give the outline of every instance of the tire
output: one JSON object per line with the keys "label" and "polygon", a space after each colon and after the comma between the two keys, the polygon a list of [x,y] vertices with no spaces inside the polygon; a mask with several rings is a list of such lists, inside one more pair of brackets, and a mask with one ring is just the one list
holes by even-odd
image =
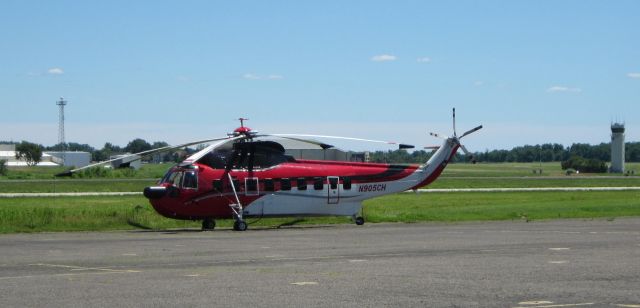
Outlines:
{"label": "tire", "polygon": [[235,222],[234,221],[233,229],[236,231],[243,231],[247,230],[248,227],[245,221],[240,220]]}
{"label": "tire", "polygon": [[356,225],[363,225],[364,223],[365,222],[363,217],[359,216],[357,217],[356,217],[355,221]]}
{"label": "tire", "polygon": [[210,231],[215,229],[216,223],[214,219],[207,218],[202,221],[202,231]]}

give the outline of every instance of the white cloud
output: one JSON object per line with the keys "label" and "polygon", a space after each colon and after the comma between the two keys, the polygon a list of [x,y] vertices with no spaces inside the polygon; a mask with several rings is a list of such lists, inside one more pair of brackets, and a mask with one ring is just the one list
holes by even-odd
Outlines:
{"label": "white cloud", "polygon": [[392,55],[382,54],[384,55],[376,55],[371,58],[371,61],[377,62],[394,61],[398,58],[397,57]]}
{"label": "white cloud", "polygon": [[257,80],[261,79],[261,77],[257,75],[251,73],[247,73],[243,75],[243,78],[249,80]]}
{"label": "white cloud", "polygon": [[431,58],[427,57],[420,57],[422,58],[418,58],[417,61],[417,62],[422,63],[427,63],[431,62]]}
{"label": "white cloud", "polygon": [[640,79],[640,73],[638,72],[631,72],[633,73],[629,73],[626,75],[630,78],[635,79]]}
{"label": "white cloud", "polygon": [[582,89],[581,88],[562,86],[552,86],[545,91],[549,93],[562,92],[569,92],[578,93],[582,92]]}
{"label": "white cloud", "polygon": [[285,78],[281,75],[277,74],[272,74],[265,76],[255,74],[251,73],[247,73],[243,75],[243,78],[249,80],[278,80],[283,79]]}
{"label": "white cloud", "polygon": [[272,75],[268,75],[266,78],[270,80],[277,80],[285,78],[281,75],[273,74]]}
{"label": "white cloud", "polygon": [[64,70],[61,68],[55,67],[47,70],[48,74],[57,75],[59,75],[64,74]]}

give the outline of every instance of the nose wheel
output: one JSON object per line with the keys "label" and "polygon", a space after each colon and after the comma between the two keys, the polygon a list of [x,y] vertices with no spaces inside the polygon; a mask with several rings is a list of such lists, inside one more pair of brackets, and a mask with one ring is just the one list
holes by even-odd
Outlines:
{"label": "nose wheel", "polygon": [[211,231],[215,229],[216,224],[215,220],[210,218],[207,218],[203,220],[202,225],[202,231]]}

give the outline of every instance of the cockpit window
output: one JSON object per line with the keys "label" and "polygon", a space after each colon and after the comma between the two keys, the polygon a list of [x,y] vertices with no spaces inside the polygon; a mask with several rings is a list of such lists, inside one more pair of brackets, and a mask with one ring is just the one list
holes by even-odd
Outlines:
{"label": "cockpit window", "polygon": [[166,183],[168,182],[173,173],[173,171],[171,168],[162,178],[159,182],[159,184]]}
{"label": "cockpit window", "polygon": [[168,183],[169,183],[177,187],[181,187],[181,185],[182,177],[183,173],[178,171],[179,172],[174,172],[169,176]]}
{"label": "cockpit window", "polygon": [[179,188],[185,188],[198,189],[198,184],[197,173],[195,170],[179,171],[175,171],[171,170],[163,178],[160,183],[167,183]]}

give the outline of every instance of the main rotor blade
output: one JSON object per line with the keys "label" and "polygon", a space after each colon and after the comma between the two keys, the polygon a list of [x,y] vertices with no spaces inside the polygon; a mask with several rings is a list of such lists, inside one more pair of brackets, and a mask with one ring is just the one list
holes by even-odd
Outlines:
{"label": "main rotor blade", "polygon": [[70,170],[54,175],[57,176],[71,176],[72,174],[82,170],[94,167],[103,165],[119,160],[123,160],[129,158],[136,158],[130,161],[138,160],[144,157],[159,153],[170,151],[176,149],[193,145],[205,143],[222,140],[233,139],[229,137],[223,137],[225,138],[220,138],[201,140],[178,145],[172,146],[167,146],[155,149],[135,153],[121,157],[100,162],[88,165],[83,167]]}
{"label": "main rotor blade", "polygon": [[196,162],[201,158],[210,152],[219,147],[229,142],[240,139],[246,138],[245,134],[240,136],[231,137],[220,140],[216,140],[220,142],[212,144],[197,152],[188,157],[178,165],[183,166],[192,164]]}
{"label": "main rotor blade", "polygon": [[466,136],[479,130],[483,128],[483,126],[481,125],[479,126],[478,126],[466,132],[458,138],[460,139]]}
{"label": "main rotor blade", "polygon": [[311,144],[316,145],[323,149],[323,150],[331,148],[335,147],[334,146],[329,144],[324,143],[313,140],[296,138],[292,137],[287,137],[279,136],[280,138],[292,140]]}
{"label": "main rotor blade", "polygon": [[[399,149],[413,148],[415,146],[389,141],[385,141],[366,139],[349,137],[335,136],[321,135],[299,134],[268,134],[264,136],[288,137],[301,137],[322,138],[337,139],[346,140],[361,141],[365,142],[380,143],[392,145],[398,145]],[[309,143],[313,143],[313,141],[307,140]]]}

